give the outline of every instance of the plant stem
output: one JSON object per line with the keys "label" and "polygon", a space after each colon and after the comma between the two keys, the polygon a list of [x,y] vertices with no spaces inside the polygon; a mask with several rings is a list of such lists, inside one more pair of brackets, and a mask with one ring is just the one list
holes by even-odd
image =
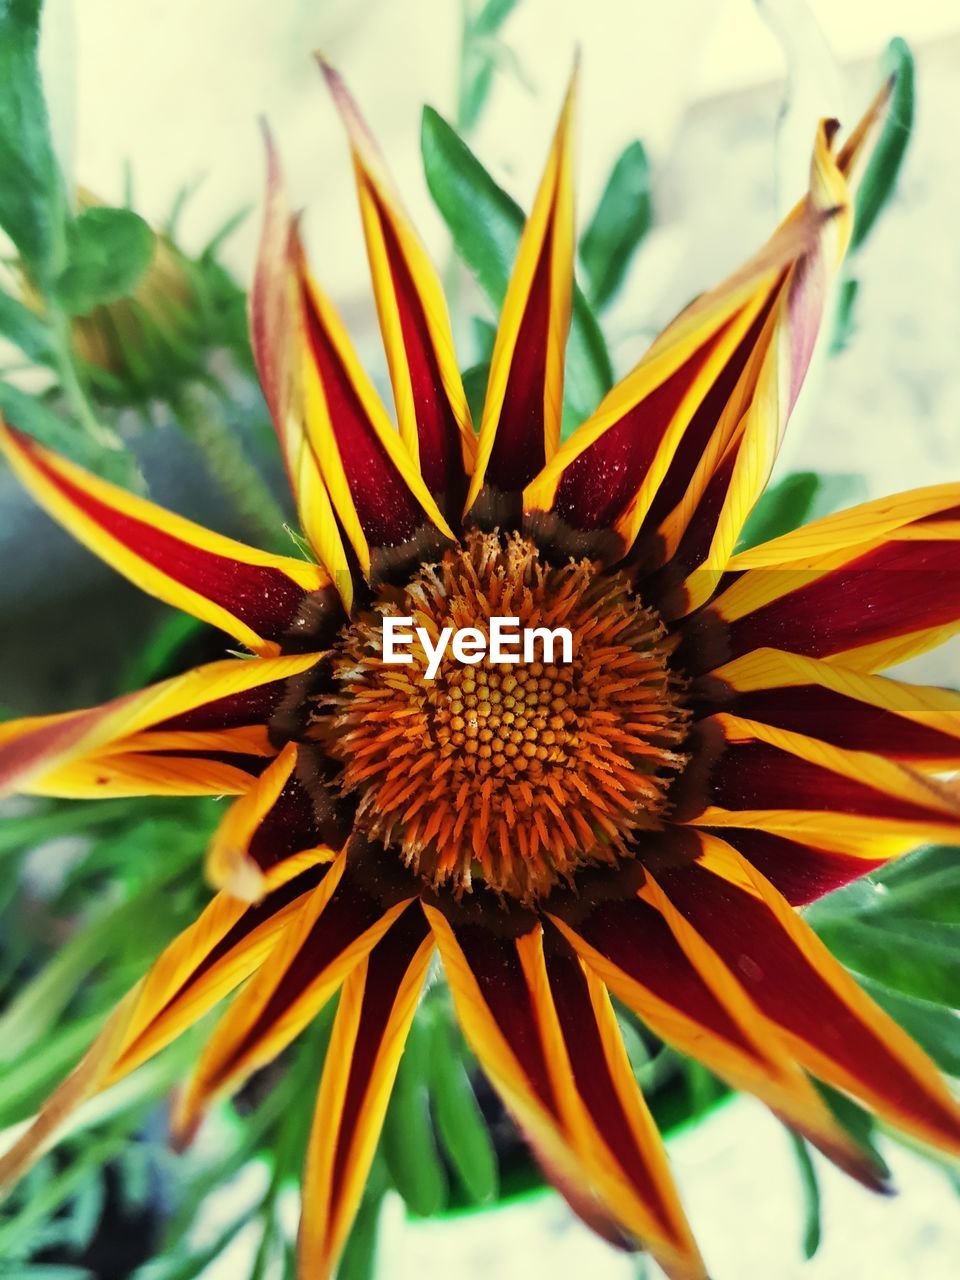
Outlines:
{"label": "plant stem", "polygon": [[211,476],[251,536],[263,547],[271,549],[281,546],[285,516],[278,503],[245,451],[238,432],[228,421],[214,398],[195,386],[186,388],[173,404],[174,413],[182,426],[201,451]]}
{"label": "plant stem", "polygon": [[121,441],[113,430],[103,425],[98,419],[79,378],[74,360],[71,340],[69,319],[60,308],[48,300],[48,306],[56,367],[65,396],[69,405],[87,436],[102,448],[116,450],[122,447]]}

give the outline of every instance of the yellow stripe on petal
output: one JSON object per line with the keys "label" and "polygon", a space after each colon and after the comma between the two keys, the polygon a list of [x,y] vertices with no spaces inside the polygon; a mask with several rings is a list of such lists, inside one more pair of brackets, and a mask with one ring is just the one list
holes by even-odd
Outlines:
{"label": "yellow stripe on petal", "polygon": [[442,512],[449,520],[459,520],[476,446],[469,410],[455,353],[447,306],[439,278],[404,209],[374,141],[340,75],[322,58],[317,58],[348,133],[376,301],[392,381],[401,438]]}
{"label": "yellow stripe on petal", "polygon": [[345,980],[326,1057],[306,1160],[298,1253],[301,1273],[320,1280],[332,1274],[357,1210],[374,1153],[401,1056],[434,951],[434,942],[422,913],[414,908],[404,913],[372,951]]}
{"label": "yellow stripe on petal", "polygon": [[261,552],[206,529],[96,477],[0,422],[0,449],[23,484],[43,508],[85,546],[148,593],[226,632],[256,652],[270,657],[284,647],[302,649],[319,635],[332,635],[342,620],[338,605],[334,607],[329,576],[321,567],[295,559]]}
{"label": "yellow stripe on petal", "polygon": [[336,515],[364,574],[375,580],[400,574],[443,548],[453,536],[405,446],[392,425],[373,386],[359,362],[339,316],[307,270],[302,250],[298,250],[304,335],[302,375],[304,388],[306,431]]}
{"label": "yellow stripe on petal", "polygon": [[776,889],[729,844],[706,833],[700,834],[702,853],[695,866],[666,872],[669,899],[713,943],[728,964],[736,962],[740,978],[799,1062],[815,1075],[863,1101],[890,1122],[929,1143],[960,1153],[960,1109],[931,1060],[862,990]]}
{"label": "yellow stripe on petal", "polygon": [[555,454],[559,442],[563,397],[564,356],[571,311],[574,244],[574,209],[572,133],[577,74],[575,69],[534,205],[523,232],[501,312],[493,351],[477,449],[477,458],[465,506],[474,521],[489,526],[519,521],[522,490]]}
{"label": "yellow stripe on petal", "polygon": [[352,880],[347,868],[347,855],[342,851],[286,932],[266,968],[247,986],[218,1025],[178,1103],[172,1124],[178,1142],[189,1142],[209,1104],[216,1097],[239,1086],[250,1073],[271,1060],[299,1034],[409,905],[409,897],[386,906]]}
{"label": "yellow stripe on petal", "polygon": [[246,755],[254,766],[257,757],[273,754],[264,727],[285,693],[288,682],[306,674],[317,664],[320,654],[304,654],[252,661],[233,659],[212,663],[95,708],[53,716],[25,718],[0,724],[0,794],[12,791],[80,797],[161,793],[214,794],[241,792],[249,787],[252,777],[240,767]]}
{"label": "yellow stripe on petal", "polygon": [[271,413],[303,532],[337,587],[347,611],[353,606],[353,582],[347,556],[320,469],[306,434],[301,355],[305,341],[301,310],[296,229],[284,188],[278,155],[269,131],[264,127],[267,162],[265,209],[254,280],[249,302],[251,343],[265,397]]}
{"label": "yellow stripe on petal", "polygon": [[253,908],[221,894],[214,899],[196,921],[167,947],[145,976],[121,1002],[77,1067],[48,1099],[15,1145],[0,1158],[0,1186],[6,1186],[20,1177],[54,1140],[70,1115],[88,1098],[118,1081],[169,1044],[255,971],[274,947],[279,935],[316,887],[326,870],[314,859],[290,860],[285,869],[286,879],[260,904]]}

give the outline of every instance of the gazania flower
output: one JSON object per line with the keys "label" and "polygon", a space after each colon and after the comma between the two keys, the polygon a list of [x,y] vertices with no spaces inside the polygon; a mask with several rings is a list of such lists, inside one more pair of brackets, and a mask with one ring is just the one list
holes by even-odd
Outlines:
{"label": "gazania flower", "polygon": [[[769,476],[851,229],[851,186],[887,100],[883,93],[841,148],[832,121],[817,130],[808,193],[755,259],[686,308],[571,439],[558,442],[574,248],[570,97],[566,102],[503,305],[478,436],[471,425],[437,278],[341,80],[324,68],[347,128],[400,428],[395,432],[331,304],[309,274],[271,149],[265,225],[252,299],[252,341],[314,563],[262,553],[209,532],[87,474],[7,426],[2,446],[23,483],[68,530],[145,589],[220,628],[251,650],[94,709],[3,725],[0,767],[5,786],[41,795],[236,794],[209,849],[208,873],[220,891],[199,919],[167,949],[1,1165],[6,1178],[25,1167],[73,1105],[134,1069],[241,984],[175,1107],[175,1137],[187,1141],[209,1105],[283,1050],[342,987],[307,1156],[300,1249],[303,1276],[329,1275],[352,1221],[419,993],[438,950],[466,1036],[551,1177],[586,1220],[613,1239],[645,1245],[672,1277],[704,1275],[658,1137],[624,1051],[609,993],[633,1009],[658,1036],[764,1100],[780,1118],[869,1186],[882,1177],[834,1119],[811,1075],[854,1096],[895,1127],[943,1150],[960,1148],[959,1112],[932,1063],[834,961],[794,908],[925,842],[958,840],[957,795],[936,779],[960,761],[960,697],[875,675],[960,628],[960,485],[946,484],[867,504],[737,554],[738,533]],[[383,618],[411,617],[435,645],[443,627],[487,629],[494,615],[572,633],[572,663],[460,664],[447,651],[433,680],[421,645],[406,665],[383,663]]]}

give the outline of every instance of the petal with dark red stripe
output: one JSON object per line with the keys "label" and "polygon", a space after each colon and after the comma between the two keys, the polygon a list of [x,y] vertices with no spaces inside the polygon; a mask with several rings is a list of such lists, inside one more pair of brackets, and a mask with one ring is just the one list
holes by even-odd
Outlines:
{"label": "petal with dark red stripe", "polygon": [[333,1272],[358,1207],[379,1136],[393,1083],[434,949],[434,941],[422,912],[414,906],[405,912],[345,980],[326,1056],[306,1161],[298,1252],[301,1273],[320,1280]]}
{"label": "petal with dark red stripe", "polygon": [[263,391],[273,421],[302,530],[339,591],[347,610],[352,606],[353,584],[349,560],[317,460],[306,434],[301,359],[304,343],[299,277],[299,259],[295,226],[284,189],[278,156],[270,132],[264,127],[267,161],[264,218],[249,305],[251,343]]}
{"label": "petal with dark red stripe", "polygon": [[771,647],[835,662],[846,668],[870,671],[893,665],[940,643],[960,629],[960,485],[945,485],[910,492],[842,512],[736,556],[729,565],[738,574],[703,611],[685,624],[681,659],[688,671],[701,671],[756,648]]}
{"label": "petal with dark red stripe", "polygon": [[332,864],[322,882],[285,932],[270,961],[236,999],[213,1033],[178,1104],[172,1127],[179,1142],[189,1141],[212,1098],[234,1089],[254,1070],[266,1064],[285,1048],[306,1026],[411,903],[410,889],[382,890],[384,851],[380,848],[370,888],[364,883],[363,870],[354,864],[364,861],[357,842],[351,842]]}
{"label": "petal with dark red stripe", "polygon": [[407,449],[390,420],[370,380],[362,368],[335,309],[310,276],[301,252],[298,248],[301,302],[305,341],[303,368],[306,431],[340,526],[364,574],[374,580],[401,576],[426,559],[435,558],[453,536]]}
{"label": "petal with dark red stripe", "polygon": [[256,906],[249,906],[223,894],[218,895],[190,928],[176,938],[154,963],[146,977],[126,996],[75,1070],[49,1098],[25,1133],[0,1159],[0,1187],[17,1179],[55,1138],[58,1129],[83,1101],[129,1074],[194,1024],[261,965],[276,945],[281,931],[292,921],[320,883],[328,868],[316,858],[304,857],[287,862],[284,879]]}
{"label": "petal with dark red stripe", "polygon": [[960,1151],[960,1110],[932,1062],[898,1026],[870,1000],[805,923],[764,878],[722,840],[703,835],[701,860],[681,868],[657,870],[658,880],[674,906],[732,970],[762,1013],[777,1027],[790,1052],[812,1073],[866,1103],[887,1121],[925,1141],[954,1152]]}
{"label": "petal with dark red stripe", "polygon": [[443,515],[453,524],[459,523],[475,450],[475,437],[455,353],[446,303],[439,279],[399,199],[379,152],[343,80],[322,57],[318,60],[349,135],[374,289],[395,398],[400,435]]}
{"label": "petal with dark red stripe", "polygon": [[145,689],[83,711],[10,721],[0,725],[0,794],[12,791],[77,798],[104,798],[118,795],[189,794],[241,794],[275,753],[266,728],[293,686],[309,676],[319,660],[315,653],[253,660],[229,659],[210,664]]}
{"label": "petal with dark red stripe", "polygon": [[[878,1175],[837,1126],[817,1092],[773,1037],[765,1020],[715,954],[689,927],[685,928],[651,877],[637,867],[627,869],[617,897],[600,897],[611,890],[608,878],[583,883],[578,899],[551,903],[550,918],[592,972],[663,1040],[700,1061],[733,1086],[755,1093],[785,1122],[811,1140],[842,1167],[868,1185],[878,1186]],[[688,844],[691,859],[698,846],[679,837],[667,849],[669,857],[680,857]]]}
{"label": "petal with dark red stripe", "polygon": [[[636,544],[633,557],[653,566],[682,551],[683,575],[711,554],[719,558],[743,505],[747,509],[762,488],[811,354],[824,302],[824,283],[841,259],[849,233],[850,207],[844,164],[831,155],[832,126],[822,125],[817,137],[809,193],[757,256],[716,289],[696,300],[659,337],[634,371],[612,392],[526,490],[523,502],[529,529],[569,552],[617,558]],[[875,125],[883,104],[878,101],[858,128],[858,149]]]}
{"label": "petal with dark red stripe", "polygon": [[707,704],[729,711],[736,716],[796,732],[850,750],[867,751],[917,767],[939,771],[960,766],[960,693],[922,686],[846,669],[839,665],[773,649],[755,650],[713,671],[697,684],[698,697]]}
{"label": "petal with dark red stripe", "polygon": [[462,1027],[484,1067],[516,1117],[548,1175],[587,1221],[597,1221],[606,1235],[606,1215],[631,1239],[642,1239],[671,1277],[703,1277],[703,1268],[673,1186],[661,1141],[636,1085],[609,1000],[601,985],[586,975],[569,946],[548,923],[548,940],[538,924],[514,937],[494,934],[488,927],[454,919],[429,906],[426,910],[435,932]]}
{"label": "petal with dark red stripe", "polygon": [[247,902],[261,899],[281,864],[297,855],[327,851],[328,857],[341,848],[351,832],[352,814],[337,804],[332,769],[317,746],[288,743],[246,792],[232,804],[213,837],[206,856],[206,875],[212,884]]}
{"label": "petal with dark red stripe", "polygon": [[955,843],[960,836],[960,803],[946,788],[896,762],[866,752],[845,750],[806,736],[722,713],[695,725],[690,744],[692,762],[674,792],[676,820],[710,828],[755,828],[843,855],[864,857],[873,861],[898,856],[924,843]]}
{"label": "petal with dark red stripe", "polygon": [[256,652],[270,656],[282,650],[301,651],[327,643],[344,619],[327,573],[319,566],[295,559],[261,552],[208,530],[96,477],[0,422],[0,447],[15,473],[39,504],[77,539],[148,593],[226,632]]}
{"label": "petal with dark red stripe", "polygon": [[485,527],[519,527],[522,490],[551,458],[558,447],[562,413],[565,348],[570,319],[573,277],[574,219],[572,133],[576,72],[564,104],[536,200],[523,232],[501,312],[492,357],[478,442],[476,463],[466,502],[471,521]]}
{"label": "petal with dark red stripe", "polygon": [[887,859],[834,852],[756,828],[725,827],[715,832],[735,848],[794,906],[805,905],[883,866]]}

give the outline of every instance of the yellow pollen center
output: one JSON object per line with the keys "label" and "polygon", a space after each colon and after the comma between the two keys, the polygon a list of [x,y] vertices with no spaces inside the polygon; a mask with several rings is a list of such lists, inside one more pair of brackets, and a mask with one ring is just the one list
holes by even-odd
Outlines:
{"label": "yellow pollen center", "polygon": [[[682,684],[668,666],[669,641],[657,615],[633,595],[623,574],[601,574],[587,560],[554,567],[542,562],[532,542],[472,532],[461,546],[419,573],[408,587],[349,628],[334,659],[335,687],[319,727],[342,766],[341,787],[358,798],[357,823],[370,835],[397,849],[403,861],[435,888],[448,884],[462,892],[481,882],[499,893],[531,903],[587,863],[614,863],[629,855],[638,832],[658,827],[670,783],[686,761],[679,751],[689,717],[681,702]],[[475,628],[488,636],[491,616],[518,618],[520,629],[565,627],[572,633],[573,663],[533,662],[462,664],[447,646],[434,680],[427,679],[428,658],[418,642],[411,646],[412,663],[397,666],[383,662],[382,616],[412,617],[435,645],[443,628]]]}

